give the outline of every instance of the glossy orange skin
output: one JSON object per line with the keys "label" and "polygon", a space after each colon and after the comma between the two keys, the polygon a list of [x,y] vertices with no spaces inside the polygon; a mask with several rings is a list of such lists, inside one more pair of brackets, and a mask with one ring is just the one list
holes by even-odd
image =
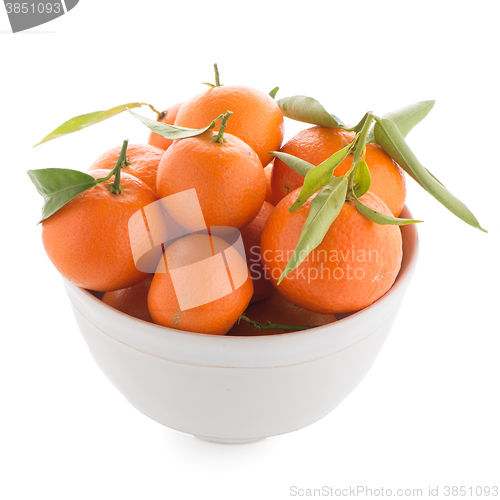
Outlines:
{"label": "glossy orange skin", "polygon": [[141,320],[149,322],[153,322],[148,307],[148,293],[153,277],[151,274],[149,277],[134,286],[114,291],[106,292],[101,299],[104,303],[124,313]]}
{"label": "glossy orange skin", "polygon": [[[173,105],[168,108],[161,113],[161,117],[158,121],[166,124],[173,125],[175,121],[178,112],[183,103],[181,102]],[[173,142],[173,140],[165,138],[155,133],[151,132],[148,139],[148,144],[163,150],[167,150]]]}
{"label": "glossy orange skin", "polygon": [[275,207],[265,201],[259,213],[247,226],[241,229],[241,234],[245,248],[247,263],[253,279],[254,291],[251,301],[251,303],[259,301],[275,293],[275,289],[271,283],[266,277],[261,264],[260,251],[260,241],[262,232],[266,222]]}
{"label": "glossy orange skin", "polygon": [[[337,314],[353,312],[367,307],[387,292],[395,281],[401,265],[402,255],[402,239],[399,227],[391,225],[378,225],[368,220],[357,211],[354,202],[345,202],[338,216],[329,229],[320,245],[293,271],[277,286],[278,280],[297,244],[304,223],[307,217],[311,201],[291,214],[288,210],[299,194],[299,188],[281,201],[268,219],[261,237],[261,256],[268,277],[286,299],[301,307],[325,314]],[[360,198],[365,205],[386,215],[392,215],[385,204],[373,194],[369,192]]]}
{"label": "glossy orange skin", "polygon": [[[172,328],[191,332],[215,335],[224,335],[231,327],[247,307],[253,293],[253,287],[251,278],[243,258],[223,240],[214,236],[191,234],[174,242],[166,249],[153,279],[148,296],[148,308],[155,323]],[[236,289],[232,283],[232,292],[226,295],[193,308],[182,310],[178,300],[171,275],[171,269],[184,269],[191,264],[199,263],[223,251],[234,257],[233,263],[239,272],[246,276],[244,283]],[[200,290],[212,289],[223,286],[228,274],[207,272],[203,269],[195,274],[196,288]]]}
{"label": "glossy orange skin", "polygon": [[[280,293],[274,291],[273,295],[257,303],[250,305],[245,312],[245,315],[252,320],[264,324],[268,321],[279,325],[300,326],[321,326],[336,321],[336,316],[322,314],[299,307],[286,300]],[[254,326],[242,321],[240,323],[236,323],[226,335],[231,336],[252,336],[269,335],[283,333],[288,333],[283,330],[256,330]]]}
{"label": "glossy orange skin", "polygon": [[[129,218],[136,212],[145,206],[156,201],[156,197],[150,188],[137,178],[126,173],[121,173],[122,194],[113,194],[108,190],[113,178],[90,189],[74,198],[42,223],[42,239],[47,254],[54,265],[61,274],[79,287],[104,292],[133,286],[146,278],[147,274],[136,269],[130,245],[128,226]],[[103,178],[109,173],[105,170],[94,170],[88,173],[95,178]]]}
{"label": "glossy orange skin", "polygon": [[[252,147],[257,154],[263,166],[267,165],[273,158],[267,153],[278,150],[283,140],[284,128],[284,121],[282,113],[275,100],[268,95],[260,91],[246,86],[230,85],[211,88],[185,102],[178,112],[174,125],[192,128],[201,128],[206,126],[217,117],[229,111],[233,113],[228,120],[226,131],[238,137]],[[220,124],[220,120],[216,127],[217,131]]]}
{"label": "glossy orange skin", "polygon": [[266,179],[266,192],[265,201],[273,205],[274,205],[273,198],[272,188],[271,184],[272,172],[274,163],[272,162],[264,168],[264,172]]}
{"label": "glossy orange skin", "polygon": [[[132,144],[127,147],[127,153],[126,157],[129,164],[122,169],[122,171],[134,176],[141,180],[151,188],[153,192],[156,192],[156,176],[159,163],[163,155],[164,151],[153,146],[145,144]],[[115,167],[121,150],[121,146],[110,149],[101,155],[89,169],[89,172],[100,169],[111,170]]]}
{"label": "glossy orange skin", "polygon": [[[378,145],[371,143],[366,146],[366,154],[365,159],[370,171],[371,179],[370,191],[382,199],[395,217],[399,216],[404,206],[406,197],[406,185],[404,171]],[[320,127],[313,127],[302,131],[282,147],[281,151],[298,157],[316,166],[351,142],[354,137],[354,133],[344,131],[340,129]],[[295,172],[283,162],[276,157],[272,180],[273,199],[276,205],[285,195],[303,185],[303,177]],[[338,177],[347,173],[352,163],[352,154],[348,156],[336,169],[334,174]]]}
{"label": "glossy orange skin", "polygon": [[[329,128],[316,126],[303,130],[297,134],[282,147],[280,151],[300,158],[316,166],[321,163],[333,154],[349,144],[355,137],[354,133],[335,128]],[[275,158],[271,182],[272,187],[274,204],[277,205],[283,198],[296,189],[303,185],[304,178],[294,171],[278,158]],[[350,164],[351,160],[346,158],[342,164]]]}
{"label": "glossy orange skin", "polygon": [[[165,153],[160,162],[157,178],[157,191],[160,198],[195,188],[207,226],[229,226],[239,229],[250,223],[261,209],[266,194],[266,182],[264,172],[259,159],[253,150],[245,142],[230,134],[224,132],[224,143],[213,142],[216,132],[208,131],[201,135],[176,141]],[[178,211],[176,220],[185,227],[189,226],[188,219],[193,207],[185,207],[186,213],[182,213],[182,208]]]}

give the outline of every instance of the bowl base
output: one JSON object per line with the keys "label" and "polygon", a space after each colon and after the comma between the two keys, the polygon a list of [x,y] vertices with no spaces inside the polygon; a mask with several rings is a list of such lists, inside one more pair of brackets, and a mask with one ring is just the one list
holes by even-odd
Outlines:
{"label": "bowl base", "polygon": [[203,441],[220,444],[246,444],[253,443],[265,440],[266,438],[240,439],[234,439],[216,438],[194,435],[195,438]]}

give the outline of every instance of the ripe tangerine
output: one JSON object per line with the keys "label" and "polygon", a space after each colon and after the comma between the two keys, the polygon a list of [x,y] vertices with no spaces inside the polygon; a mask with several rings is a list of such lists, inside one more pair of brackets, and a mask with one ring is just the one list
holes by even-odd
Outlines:
{"label": "ripe tangerine", "polygon": [[[337,314],[353,312],[368,306],[387,292],[395,281],[401,265],[402,257],[402,241],[401,232],[398,226],[375,224],[359,213],[353,201],[345,202],[338,216],[329,229],[319,246],[311,252],[301,264],[278,284],[279,279],[298,242],[305,221],[308,216],[311,200],[307,201],[301,208],[291,213],[288,211],[301,190],[297,189],[280,202],[267,221],[261,239],[261,255],[266,274],[284,297],[291,302],[307,309],[325,314]],[[359,199],[367,206],[386,215],[392,215],[385,204],[373,194],[369,192]]]}

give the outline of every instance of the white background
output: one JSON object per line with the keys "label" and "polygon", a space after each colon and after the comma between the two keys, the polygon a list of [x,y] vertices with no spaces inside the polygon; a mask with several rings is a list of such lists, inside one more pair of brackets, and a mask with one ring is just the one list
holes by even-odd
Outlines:
{"label": "white background", "polygon": [[[499,325],[498,140],[500,103],[498,1],[359,1],[355,2],[313,1],[252,2],[83,0],[68,15],[25,33],[12,35],[5,11],[0,4],[1,102],[0,121],[2,311],[0,363],[0,497],[7,499],[283,499],[290,498],[290,488],[368,486],[372,488],[424,488],[439,485],[500,485]],[[345,121],[355,123],[369,109],[380,115],[419,100],[436,99],[435,109],[407,138],[420,160],[455,194],[464,200],[490,234],[484,234],[460,221],[409,180],[408,206],[426,223],[420,225],[421,252],[418,269],[387,343],[365,381],[331,415],[303,430],[250,445],[225,446],[206,443],[161,426],[140,414],[118,393],[94,364],[73,318],[60,278],[44,254],[38,222],[42,202],[25,173],[29,168],[64,167],[86,170],[101,153],[128,138],[132,142],[146,141],[147,130],[125,114],[89,130],[31,149],[43,136],[72,116],[138,100],[163,108],[205,90],[200,82],[213,80],[212,63],[218,62],[223,83],[247,84],[267,91],[280,85],[279,98],[299,93],[313,96]],[[303,127],[287,122],[287,139]]]}

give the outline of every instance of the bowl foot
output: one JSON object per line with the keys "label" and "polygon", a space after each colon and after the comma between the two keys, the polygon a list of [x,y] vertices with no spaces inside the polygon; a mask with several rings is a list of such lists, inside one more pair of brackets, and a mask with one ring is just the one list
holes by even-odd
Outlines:
{"label": "bowl foot", "polygon": [[220,444],[247,444],[262,441],[266,439],[265,437],[263,438],[237,439],[215,438],[195,435],[195,438],[203,441],[215,443]]}

